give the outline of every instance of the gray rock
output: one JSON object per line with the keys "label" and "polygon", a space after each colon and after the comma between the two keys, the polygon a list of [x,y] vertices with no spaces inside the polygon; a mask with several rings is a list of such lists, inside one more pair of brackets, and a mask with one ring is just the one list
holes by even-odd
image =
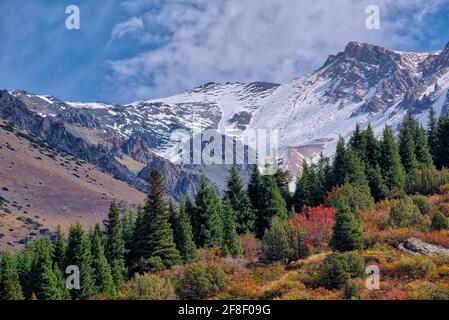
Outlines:
{"label": "gray rock", "polygon": [[406,240],[398,246],[399,249],[415,255],[419,254],[423,254],[429,256],[440,254],[449,255],[449,249],[439,245],[431,244],[413,237]]}

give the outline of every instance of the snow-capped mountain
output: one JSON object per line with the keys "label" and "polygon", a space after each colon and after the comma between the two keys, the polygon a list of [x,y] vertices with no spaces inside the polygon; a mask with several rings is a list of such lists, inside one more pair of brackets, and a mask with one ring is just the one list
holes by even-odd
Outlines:
{"label": "snow-capped mountain", "polygon": [[281,85],[261,82],[251,83],[228,83],[224,84],[210,83],[169,98],[141,101],[125,105],[102,103],[65,102],[51,96],[34,95],[21,91],[10,92],[42,117],[54,117],[67,122],[69,131],[93,144],[107,145],[113,148],[129,151],[129,143],[137,140],[150,150],[129,155],[138,161],[144,161],[146,156],[141,153],[152,152],[164,157],[170,154],[176,143],[170,140],[171,133],[176,129],[208,128],[217,129],[224,135],[228,129],[278,129],[280,153],[285,158],[291,171],[295,174],[304,158],[313,158],[321,151],[332,154],[339,135],[346,137],[350,135],[356,122],[365,125],[370,121],[378,134],[386,124],[396,128],[407,111],[411,111],[425,124],[427,120],[427,111],[432,105],[438,113],[449,111],[449,43],[443,51],[419,53],[400,52],[368,44],[350,42],[342,52],[330,56],[320,68],[309,74]]}

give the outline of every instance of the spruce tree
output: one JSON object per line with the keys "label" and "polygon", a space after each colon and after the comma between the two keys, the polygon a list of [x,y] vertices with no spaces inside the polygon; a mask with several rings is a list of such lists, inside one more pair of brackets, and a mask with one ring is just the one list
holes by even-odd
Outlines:
{"label": "spruce tree", "polygon": [[169,214],[164,185],[164,180],[159,170],[153,169],[150,174],[148,193],[144,209],[144,214],[141,221],[136,228],[136,240],[135,242],[136,256],[139,260],[139,270],[144,271],[150,269],[156,270],[162,268],[169,268],[180,263],[181,258],[173,239],[173,233],[169,221]]}
{"label": "spruce tree", "polygon": [[256,236],[260,239],[264,236],[265,230],[269,228],[272,218],[276,216],[283,220],[287,219],[288,215],[285,201],[280,193],[275,180],[273,176],[263,176],[261,186],[259,203],[260,207],[256,219]]}
{"label": "spruce tree", "polygon": [[429,145],[433,160],[436,162],[438,153],[438,120],[436,116],[435,111],[433,107],[431,107],[429,111],[429,116],[428,133],[427,131]]}
{"label": "spruce tree", "polygon": [[356,126],[355,130],[352,135],[349,141],[349,145],[353,151],[355,151],[359,157],[362,161],[366,161],[367,156],[366,153],[366,147],[367,143],[365,134],[363,130],[361,128],[359,123],[357,123]]}
{"label": "spruce tree", "polygon": [[61,230],[61,228],[58,224],[56,231],[56,238],[54,246],[53,255],[53,257],[54,265],[61,270],[65,269],[65,264],[66,244],[64,235]]}
{"label": "spruce tree", "polygon": [[113,278],[115,286],[118,287],[123,284],[127,272],[125,264],[125,252],[126,254],[125,242],[123,238],[122,227],[122,223],[119,210],[116,205],[115,201],[112,201],[107,218],[104,223],[105,227],[106,241],[106,256],[110,264]]}
{"label": "spruce tree", "polygon": [[416,158],[418,162],[418,168],[421,169],[431,168],[435,168],[430,148],[426,134],[425,130],[418,124],[418,126],[416,129],[414,138],[415,142],[415,152]]}
{"label": "spruce tree", "polygon": [[174,234],[174,241],[178,250],[180,253],[182,258],[185,263],[191,263],[197,261],[199,258],[196,246],[193,240],[193,236],[192,229],[189,217],[186,212],[186,201],[184,197],[182,197],[179,212],[171,201],[169,206],[170,215],[170,219]]}
{"label": "spruce tree", "polygon": [[367,177],[369,182],[371,193],[375,201],[378,201],[387,197],[389,191],[386,185],[382,175],[382,171],[378,163],[374,168],[371,167],[367,169]]}
{"label": "spruce tree", "polygon": [[261,195],[261,191],[262,179],[257,165],[253,165],[253,169],[250,178],[247,189],[248,189],[248,197],[249,197],[253,212],[254,212],[254,216],[257,216],[259,208],[260,208],[259,204],[259,200]]}
{"label": "spruce tree", "polygon": [[449,113],[444,116],[440,117],[438,124],[438,145],[436,161],[438,169],[445,168],[449,168]]}
{"label": "spruce tree", "polygon": [[22,291],[21,285],[19,280],[19,276],[16,262],[13,256],[8,252],[3,252],[1,256],[0,269],[0,300],[23,300],[24,298]]}
{"label": "spruce tree", "polygon": [[380,164],[384,181],[389,191],[390,191],[396,188],[399,189],[403,189],[405,184],[406,177],[404,168],[402,165],[397,144],[396,144],[392,130],[388,127],[385,127],[383,134],[383,138],[381,142],[381,149]]}
{"label": "spruce tree", "polygon": [[196,243],[198,247],[207,247],[220,246],[223,241],[223,208],[220,200],[211,186],[207,184],[204,176],[201,176],[199,187],[195,201],[195,209],[194,218],[192,219],[193,231]]}
{"label": "spruce tree", "polygon": [[346,169],[347,171],[345,177],[345,183],[349,183],[357,187],[361,191],[365,193],[366,195],[371,196],[371,192],[368,180],[365,173],[365,166],[359,156],[359,153],[356,153],[350,146],[346,151],[346,160],[347,158]]}
{"label": "spruce tree", "polygon": [[34,259],[35,252],[34,251],[34,246],[25,238],[25,244],[23,249],[17,253],[16,258],[17,266],[19,277],[22,288],[23,294],[25,299],[29,299],[33,292],[33,283],[32,270]]}
{"label": "spruce tree", "polygon": [[363,159],[365,162],[368,168],[374,168],[379,164],[380,152],[380,144],[374,133],[373,129],[370,123],[364,132],[364,134],[366,143],[365,144],[366,147],[365,152],[365,159]]}
{"label": "spruce tree", "polygon": [[286,207],[290,210],[292,209],[293,205],[293,196],[291,192],[289,187],[292,180],[292,177],[289,171],[286,169],[284,167],[282,160],[280,160],[278,165],[278,169],[275,174],[274,176],[279,190],[286,203]]}
{"label": "spruce tree", "polygon": [[69,228],[69,233],[66,254],[66,266],[78,266],[80,273],[80,290],[71,290],[72,298],[76,300],[87,299],[97,294],[92,266],[91,250],[89,241],[79,221],[77,221]]}
{"label": "spruce tree", "polygon": [[414,138],[414,129],[415,124],[412,116],[409,112],[405,118],[402,124],[399,135],[399,151],[402,163],[407,173],[411,172],[413,170],[418,168],[418,162],[416,158],[416,148]]}
{"label": "spruce tree", "polygon": [[343,185],[345,182],[348,171],[348,160],[346,147],[344,138],[340,136],[337,146],[333,164],[333,171],[336,185]]}
{"label": "spruce tree", "polygon": [[236,228],[235,214],[232,207],[230,199],[225,199],[223,206],[223,218],[224,222],[223,229],[223,243],[221,247],[224,256],[234,256],[232,257],[240,256],[243,252],[238,234]]}
{"label": "spruce tree", "polygon": [[92,233],[90,237],[92,260],[92,265],[95,284],[99,292],[108,296],[111,297],[115,295],[115,287],[110,265],[109,264],[106,258],[102,231],[99,224],[96,224]]}
{"label": "spruce tree", "polygon": [[330,244],[332,248],[337,251],[343,252],[357,250],[363,248],[363,235],[359,225],[354,218],[349,205],[344,201],[342,201],[337,204],[336,220],[335,224],[333,228],[333,232]]}
{"label": "spruce tree", "polygon": [[297,212],[301,211],[304,206],[309,205],[309,201],[311,197],[312,189],[312,182],[311,171],[309,168],[309,164],[305,160],[302,166],[302,170],[297,178],[295,191],[293,197],[293,203],[294,207]]}
{"label": "spruce tree", "polygon": [[226,198],[230,200],[231,205],[236,215],[237,227],[237,231],[240,235],[254,230],[255,218],[254,212],[252,211],[250,201],[242,180],[239,175],[236,167],[232,165],[230,172],[230,176],[227,182]]}
{"label": "spruce tree", "polygon": [[60,286],[56,275],[53,268],[53,250],[51,242],[48,237],[42,237],[37,239],[33,247],[35,252],[34,259],[31,271],[33,276],[33,292],[36,296],[38,300],[60,300],[63,298]]}

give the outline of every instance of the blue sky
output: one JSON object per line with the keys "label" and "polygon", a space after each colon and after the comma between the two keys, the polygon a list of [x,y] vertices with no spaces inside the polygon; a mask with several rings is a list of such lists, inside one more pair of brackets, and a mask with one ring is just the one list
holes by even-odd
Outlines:
{"label": "blue sky", "polygon": [[[328,55],[342,50],[348,41],[359,41],[373,43],[399,50],[422,51],[442,49],[449,40],[449,0],[384,0],[380,1],[347,0],[209,0],[34,0],[0,0],[0,88],[11,89],[19,88],[38,93],[49,94],[68,100],[99,101],[127,103],[140,99],[167,96],[208,82],[259,81],[284,82],[320,66]],[[378,5],[381,10],[381,30],[374,31],[365,29],[365,9],[368,4]],[[65,7],[76,4],[81,10],[81,30],[67,30]]]}

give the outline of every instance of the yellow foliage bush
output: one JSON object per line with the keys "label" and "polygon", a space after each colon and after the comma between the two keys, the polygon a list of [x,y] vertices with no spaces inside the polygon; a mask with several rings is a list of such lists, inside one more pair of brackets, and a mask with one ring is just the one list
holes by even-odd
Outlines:
{"label": "yellow foliage bush", "polygon": [[418,279],[426,277],[430,277],[434,275],[436,270],[435,264],[429,257],[421,256],[408,256],[404,255],[387,267],[388,274],[394,277],[404,279]]}

